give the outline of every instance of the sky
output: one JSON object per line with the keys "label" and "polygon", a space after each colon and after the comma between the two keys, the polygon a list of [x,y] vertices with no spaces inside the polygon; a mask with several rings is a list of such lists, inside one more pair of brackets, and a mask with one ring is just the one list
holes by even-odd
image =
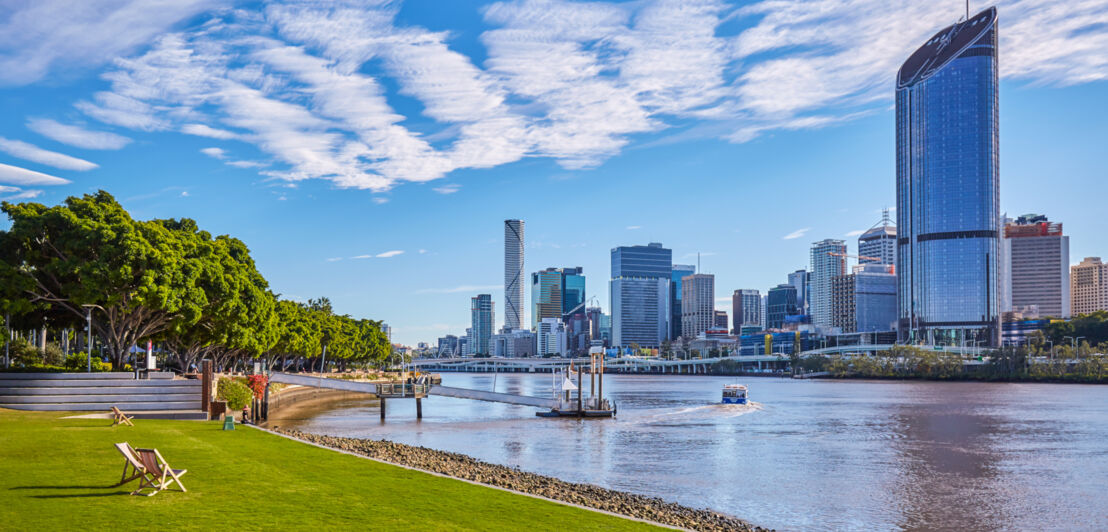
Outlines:
{"label": "sky", "polygon": [[[292,300],[329,296],[338,312],[389,322],[395,342],[412,344],[466,331],[470,296],[492,293],[499,326],[503,321],[503,219],[526,221],[525,270],[582,265],[589,295],[607,309],[611,247],[659,242],[672,249],[675,263],[696,264],[716,276],[717,307],[728,311],[735,288],[769,289],[808,263],[811,242],[840,237],[856,253],[856,235],[879,221],[881,209],[895,205],[894,78],[898,65],[932,34],[966,14],[963,1],[820,0],[575,2],[559,0],[453,1],[293,1],[169,0],[79,2],[32,0],[0,2],[0,200],[58,204],[67,197],[107,189],[138,219],[189,217],[214,234],[230,234],[246,242],[273,291]],[[1108,256],[1103,208],[1108,189],[1103,155],[1108,140],[1108,3],[1102,0],[999,1],[1001,209],[1009,214],[1042,213],[1064,224],[1074,264],[1086,256]],[[972,1],[973,12],[993,5]]]}

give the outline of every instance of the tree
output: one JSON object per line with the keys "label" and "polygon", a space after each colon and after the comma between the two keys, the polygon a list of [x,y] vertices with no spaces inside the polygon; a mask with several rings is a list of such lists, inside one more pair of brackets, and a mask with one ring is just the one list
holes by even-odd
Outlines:
{"label": "tree", "polygon": [[79,319],[85,316],[85,305],[96,305],[93,327],[108,349],[117,367],[122,364],[130,348],[140,340],[162,333],[174,323],[190,324],[200,318],[204,292],[195,284],[203,266],[203,257],[187,256],[186,249],[195,249],[182,232],[169,230],[160,223],[135,221],[109,193],[100,190],[97,194],[68,198],[63,205],[48,207],[35,203],[3,204],[2,209],[12,221],[12,226],[0,240],[3,277],[21,276],[20,287],[30,303],[46,303]]}

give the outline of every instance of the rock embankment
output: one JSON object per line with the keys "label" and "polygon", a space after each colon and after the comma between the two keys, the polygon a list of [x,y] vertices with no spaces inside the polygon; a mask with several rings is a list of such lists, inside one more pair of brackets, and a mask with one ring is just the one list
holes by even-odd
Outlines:
{"label": "rock embankment", "polygon": [[382,461],[438,473],[452,477],[526,493],[573,504],[606,511],[686,529],[709,531],[760,531],[765,530],[733,517],[705,509],[693,509],[655,497],[650,497],[612,490],[589,484],[576,484],[508,467],[484,462],[462,454],[446,452],[387,441],[326,436],[285,429],[273,428],[277,432],[312,443],[363,455]]}

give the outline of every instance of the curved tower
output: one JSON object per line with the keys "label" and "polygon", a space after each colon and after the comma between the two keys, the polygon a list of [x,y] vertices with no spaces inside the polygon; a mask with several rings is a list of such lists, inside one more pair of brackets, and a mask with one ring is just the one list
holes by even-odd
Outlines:
{"label": "curved tower", "polygon": [[504,256],[504,291],[505,303],[504,308],[505,318],[504,327],[508,329],[519,329],[522,321],[522,311],[524,300],[523,269],[524,265],[524,224],[522,220],[509,219],[504,222],[505,247]]}
{"label": "curved tower", "polygon": [[977,341],[996,346],[999,341],[998,271],[999,239],[997,9],[991,8],[940,31],[908,58],[898,73],[896,95],[897,163],[897,249],[899,334],[901,342],[970,345]]}

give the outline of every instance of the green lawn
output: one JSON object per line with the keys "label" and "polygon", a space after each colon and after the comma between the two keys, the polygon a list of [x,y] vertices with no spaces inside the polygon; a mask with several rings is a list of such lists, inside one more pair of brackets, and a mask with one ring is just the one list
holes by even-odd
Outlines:
{"label": "green lawn", "polygon": [[[245,427],[223,432],[220,422],[135,420],[135,427],[110,427],[110,420],[60,419],[69,414],[24,412],[0,409],[0,530],[153,529],[330,529],[459,530],[532,530],[537,529],[616,530],[648,528],[644,524],[408,470],[311,446]],[[166,490],[152,497],[129,496],[138,481],[116,488],[125,461],[112,444],[125,441],[137,448],[156,447],[173,467],[190,471],[182,479],[189,492]]]}

